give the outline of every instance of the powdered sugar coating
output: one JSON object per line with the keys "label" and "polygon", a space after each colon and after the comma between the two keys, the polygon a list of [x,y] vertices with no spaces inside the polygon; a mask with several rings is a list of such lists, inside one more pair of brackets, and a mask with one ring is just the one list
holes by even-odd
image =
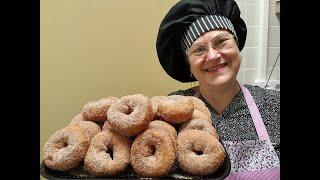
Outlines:
{"label": "powdered sugar coating", "polygon": [[219,136],[216,130],[212,124],[208,121],[204,119],[193,119],[183,123],[180,128],[179,131],[180,132],[185,131],[183,130],[194,129],[201,130],[208,133],[212,135],[219,140]]}
{"label": "powdered sugar coating", "polygon": [[185,97],[191,99],[192,103],[193,103],[194,109],[196,109],[204,113],[209,117],[211,118],[211,114],[209,109],[207,107],[205,103],[200,99],[196,97],[192,96],[187,96]]}
{"label": "powdered sugar coating", "polygon": [[47,141],[44,146],[44,155],[43,159],[46,166],[51,169],[61,171],[66,171],[75,167],[82,161],[85,156],[89,146],[89,138],[87,133],[81,128],[77,125],[73,125],[61,129],[55,132]]}
{"label": "powdered sugar coating", "polygon": [[149,123],[152,119],[153,115],[151,103],[149,99],[145,96],[141,94],[132,95],[124,96],[117,102],[110,107],[107,114],[108,116],[108,122],[112,129],[124,135],[129,136],[133,136],[138,134],[146,129],[147,129]]}
{"label": "powdered sugar coating", "polygon": [[171,136],[174,141],[177,139],[177,132],[173,126],[166,122],[161,120],[154,120],[149,123],[149,129],[162,129],[166,131],[167,131],[167,133]]}
{"label": "powdered sugar coating", "polygon": [[178,95],[173,95],[172,96],[168,96],[165,100],[160,103],[158,107],[158,113],[162,119],[172,124],[178,124],[186,121],[191,119],[194,108],[191,99],[184,96]]}
{"label": "powdered sugar coating", "polygon": [[[107,129],[100,132],[93,138],[88,151],[84,159],[84,166],[85,170],[94,175],[99,176],[108,176],[117,174],[123,172],[127,168],[130,163],[130,154],[131,142],[128,137],[126,137],[114,131],[109,131],[111,130]],[[112,155],[107,152],[111,151]]]}
{"label": "powdered sugar coating", "polygon": [[114,97],[110,96],[112,97],[103,98],[99,100],[95,101],[91,101],[85,104],[82,110],[83,117],[85,120],[99,122],[104,122],[107,118],[107,112],[111,105],[115,103],[119,99],[116,97]]}
{"label": "powdered sugar coating", "polygon": [[108,122],[109,121],[105,121],[102,128],[102,131],[108,129],[112,129],[112,128]]}
{"label": "powdered sugar coating", "polygon": [[153,115],[155,117],[159,116],[158,115],[158,107],[161,102],[166,99],[166,96],[155,96],[150,99],[152,105]]}
{"label": "powdered sugar coating", "polygon": [[69,124],[70,125],[75,124],[81,121],[85,121],[84,117],[83,117],[82,113],[80,113],[78,114],[72,118],[72,119]]}
{"label": "powdered sugar coating", "polygon": [[[178,133],[177,144],[177,156],[179,165],[183,171],[196,175],[208,175],[215,172],[222,164],[226,156],[226,153],[221,143],[213,136],[206,132],[199,130],[186,130]],[[198,154],[195,152],[200,152],[203,154]]]}
{"label": "powdered sugar coating", "polygon": [[158,177],[167,175],[173,166],[176,157],[175,154],[175,147],[172,139],[169,135],[165,130],[155,129],[148,129],[136,137],[132,145],[131,150],[131,164],[135,172],[145,177]]}
{"label": "powdered sugar coating", "polygon": [[80,121],[78,122],[72,125],[75,125],[76,124],[80,126],[80,128],[84,129],[88,135],[89,137],[89,141],[91,141],[91,140],[97,133],[101,131],[101,130],[100,126],[95,123],[91,121]]}
{"label": "powdered sugar coating", "polygon": [[206,120],[211,123],[212,123],[211,117],[207,116],[206,114],[195,108],[192,114],[191,120],[192,119],[202,119]]}

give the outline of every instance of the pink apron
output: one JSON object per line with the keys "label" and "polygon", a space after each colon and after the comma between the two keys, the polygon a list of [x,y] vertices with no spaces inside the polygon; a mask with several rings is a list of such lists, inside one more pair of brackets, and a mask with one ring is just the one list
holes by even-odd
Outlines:
{"label": "pink apron", "polygon": [[[254,123],[255,128],[259,138],[258,140],[231,141],[223,141],[224,146],[230,158],[231,164],[231,169],[230,174],[225,178],[228,180],[276,180],[280,179],[280,162],[277,155],[275,150],[271,143],[269,136],[256,104],[251,94],[247,88],[240,84],[241,89],[243,93],[252,118]],[[194,96],[200,98],[200,93],[198,89],[199,88],[195,88],[196,94],[195,92]]]}

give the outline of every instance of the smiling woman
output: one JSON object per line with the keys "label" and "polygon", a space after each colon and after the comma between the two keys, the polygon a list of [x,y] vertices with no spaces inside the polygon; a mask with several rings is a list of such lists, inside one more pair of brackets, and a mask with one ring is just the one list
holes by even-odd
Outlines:
{"label": "smiling woman", "polygon": [[239,84],[237,77],[241,62],[240,52],[244,47],[247,35],[247,27],[240,15],[240,10],[236,2],[232,0],[182,0],[171,8],[160,24],[156,46],[160,63],[166,73],[176,80],[182,82],[189,82],[198,81],[200,85],[184,90],[175,91],[168,95],[175,95],[194,96],[205,102],[211,113],[211,117],[221,140],[230,156],[231,164],[231,172],[227,179],[255,179],[261,175],[279,179],[280,158],[280,91],[269,90],[256,86]]}

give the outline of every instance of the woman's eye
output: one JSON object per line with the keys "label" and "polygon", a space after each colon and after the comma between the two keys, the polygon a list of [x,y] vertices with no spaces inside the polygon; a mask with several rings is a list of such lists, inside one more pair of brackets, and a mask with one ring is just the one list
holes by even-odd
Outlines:
{"label": "woman's eye", "polygon": [[205,48],[198,48],[194,50],[194,53],[200,53],[205,52]]}
{"label": "woman's eye", "polygon": [[215,45],[215,47],[219,49],[225,47],[227,44],[227,39],[222,39],[218,41],[217,42]]}

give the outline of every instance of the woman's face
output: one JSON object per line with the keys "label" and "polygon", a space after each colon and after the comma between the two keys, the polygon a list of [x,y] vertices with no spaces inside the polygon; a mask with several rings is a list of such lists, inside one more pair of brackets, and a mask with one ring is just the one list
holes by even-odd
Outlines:
{"label": "woman's face", "polygon": [[195,78],[199,81],[200,84],[205,84],[211,86],[220,86],[235,82],[238,71],[240,67],[240,53],[237,45],[235,40],[233,36],[230,32],[223,30],[214,30],[206,33],[199,37],[192,45],[189,50],[187,55],[190,65],[190,69]]}

